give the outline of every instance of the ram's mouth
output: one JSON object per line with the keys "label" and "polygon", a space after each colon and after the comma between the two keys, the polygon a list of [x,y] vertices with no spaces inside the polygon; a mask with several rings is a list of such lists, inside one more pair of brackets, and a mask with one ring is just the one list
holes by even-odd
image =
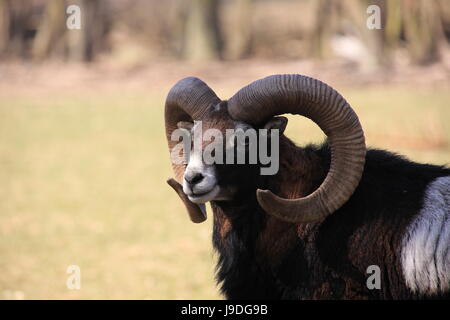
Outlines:
{"label": "ram's mouth", "polygon": [[217,196],[219,194],[220,188],[217,184],[211,190],[203,193],[193,193],[187,194],[188,197],[191,202],[196,203],[203,203],[214,200]]}

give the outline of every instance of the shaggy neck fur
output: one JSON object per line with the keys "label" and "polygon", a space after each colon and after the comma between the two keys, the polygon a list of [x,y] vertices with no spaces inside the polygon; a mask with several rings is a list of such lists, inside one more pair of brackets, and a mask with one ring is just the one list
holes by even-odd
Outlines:
{"label": "shaggy neck fur", "polygon": [[[280,154],[289,155],[280,158],[280,171],[274,176],[259,176],[255,184],[245,187],[249,190],[233,201],[221,202],[211,202],[214,214],[214,223],[213,242],[220,255],[217,268],[217,280],[222,283],[222,291],[228,298],[237,299],[260,298],[279,298],[283,295],[276,270],[282,268],[282,260],[296,247],[298,238],[298,227],[294,224],[282,222],[263,212],[256,199],[256,189],[268,189],[284,198],[299,198],[307,195],[317,188],[326,176],[329,159],[327,155],[321,156],[317,154],[317,149],[313,147],[299,148],[283,135],[280,140]],[[247,279],[247,283],[243,285],[241,279]],[[255,292],[261,295],[255,297]]]}

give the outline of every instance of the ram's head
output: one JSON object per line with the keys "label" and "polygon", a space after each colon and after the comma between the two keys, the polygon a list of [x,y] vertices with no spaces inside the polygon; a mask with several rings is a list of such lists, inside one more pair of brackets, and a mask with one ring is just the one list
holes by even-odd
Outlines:
{"label": "ram's head", "polygon": [[[325,217],[341,207],[352,195],[360,180],[364,167],[366,150],[363,131],[357,116],[342,96],[326,84],[314,79],[299,75],[275,75],[254,82],[238,91],[229,101],[221,101],[211,89],[202,81],[196,78],[186,78],[178,82],[170,91],[166,100],[165,113],[166,134],[170,150],[175,179],[169,179],[168,183],[174,188],[186,206],[192,221],[199,222],[206,220],[204,202],[231,200],[248,190],[256,193],[258,202],[265,212],[286,221],[297,223],[316,221]],[[284,132],[288,119],[277,116],[286,113],[301,115],[313,120],[327,135],[332,154],[330,169],[325,179],[319,188],[306,197],[297,199],[282,199],[268,190],[253,189],[255,180],[260,175],[264,175],[263,167],[270,172],[273,168],[258,157],[251,163],[249,154],[252,145],[257,145],[258,155],[266,147],[273,156],[279,134]],[[246,154],[247,163],[240,165],[235,160],[242,153]],[[181,136],[189,143],[179,150]],[[174,159],[181,154],[183,161]],[[252,135],[247,132],[255,132],[253,142]],[[188,157],[185,150],[190,150]]]}

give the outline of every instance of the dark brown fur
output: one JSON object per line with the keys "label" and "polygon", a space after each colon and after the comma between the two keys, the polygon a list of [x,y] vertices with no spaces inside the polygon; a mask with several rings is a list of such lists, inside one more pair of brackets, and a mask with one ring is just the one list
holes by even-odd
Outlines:
{"label": "dark brown fur", "polygon": [[[241,191],[234,201],[212,201],[214,216],[214,245],[219,254],[217,278],[226,297],[232,299],[400,299],[425,298],[408,290],[402,275],[400,260],[401,241],[406,227],[422,204],[421,200],[426,186],[437,177],[450,174],[450,170],[442,167],[416,164],[384,151],[369,150],[364,174],[359,186],[349,201],[332,215],[320,222],[296,225],[278,220],[262,211],[256,200],[255,193],[257,188],[268,189],[284,198],[296,198],[308,195],[320,185],[329,169],[330,153],[328,146],[299,148],[283,135],[280,145],[280,170],[276,176],[255,176],[249,180],[236,181]],[[381,289],[369,290],[366,284],[369,275],[366,271],[369,265],[378,265],[381,270]],[[230,172],[231,168],[222,168],[223,172]],[[434,296],[434,298],[448,297],[448,295]]]}

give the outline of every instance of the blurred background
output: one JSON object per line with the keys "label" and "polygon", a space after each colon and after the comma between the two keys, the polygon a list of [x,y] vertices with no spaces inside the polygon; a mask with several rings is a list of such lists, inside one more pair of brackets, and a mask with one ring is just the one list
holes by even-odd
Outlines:
{"label": "blurred background", "polygon": [[[439,164],[450,163],[450,3],[445,0],[126,0],[0,0],[0,299],[190,299],[221,299],[214,281],[215,256],[211,244],[211,219],[200,225],[191,224],[177,197],[164,181],[172,175],[164,133],[163,111],[165,95],[175,82],[186,76],[196,76],[206,81],[224,100],[249,82],[271,74],[298,73],[315,77],[333,86],[346,98],[359,114],[369,146],[390,149],[417,161]],[[286,134],[300,144],[323,141],[324,135],[309,120],[292,118]],[[78,265],[81,271],[81,288],[73,291],[66,286],[69,265]],[[66,11],[71,4],[80,7],[80,29],[70,29],[74,11]],[[371,4],[379,7],[380,28],[370,29],[377,13],[367,9]]]}

